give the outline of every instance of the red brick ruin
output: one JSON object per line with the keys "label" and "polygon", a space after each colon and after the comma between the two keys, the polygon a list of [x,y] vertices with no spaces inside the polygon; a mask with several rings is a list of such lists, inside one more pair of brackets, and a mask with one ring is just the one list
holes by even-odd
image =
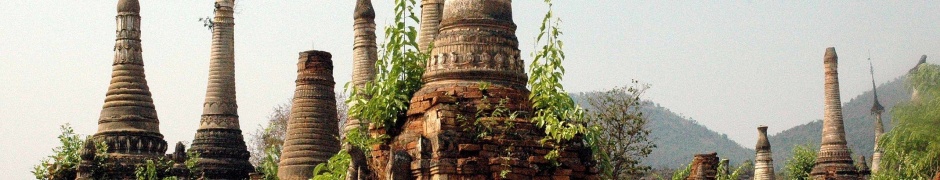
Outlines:
{"label": "red brick ruin", "polygon": [[[388,134],[391,138],[388,142],[373,147],[370,167],[379,179],[594,179],[597,172],[591,152],[577,139],[571,141],[560,152],[558,167],[544,157],[554,146],[540,144],[539,140],[545,137],[544,131],[531,123],[528,117],[533,110],[528,99],[529,92],[526,88],[527,77],[523,69],[525,62],[521,59],[512,16],[511,0],[449,0],[444,3],[442,20],[423,78],[425,84],[411,99],[407,120],[389,129],[371,128],[372,134]],[[500,108],[509,112],[515,112],[520,115],[516,117],[486,115]],[[435,3],[423,3],[424,8],[436,8]]]}

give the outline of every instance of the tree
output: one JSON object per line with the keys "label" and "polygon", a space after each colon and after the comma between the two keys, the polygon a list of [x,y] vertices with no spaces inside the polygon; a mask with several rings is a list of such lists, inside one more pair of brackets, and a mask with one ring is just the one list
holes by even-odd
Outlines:
{"label": "tree", "polygon": [[812,145],[806,144],[808,145],[798,145],[793,148],[792,152],[793,156],[786,161],[784,171],[787,178],[788,179],[806,180],[811,179],[810,174],[815,163],[817,154],[816,150],[814,149]]}
{"label": "tree", "polygon": [[650,130],[645,127],[648,121],[640,111],[641,105],[640,96],[648,89],[650,85],[640,85],[637,81],[633,81],[634,85],[630,87],[619,87],[603,92],[595,92],[590,95],[586,96],[588,125],[600,127],[605,130],[599,132],[597,147],[611,159],[607,165],[611,172],[604,174],[604,179],[638,179],[650,170],[649,166],[641,165],[641,160],[649,155],[656,146],[649,138]]}
{"label": "tree", "polygon": [[883,147],[884,153],[880,165],[881,169],[873,175],[872,179],[929,179],[934,176],[940,166],[940,136],[937,136],[937,129],[940,129],[940,107],[940,66],[931,64],[924,64],[907,76],[907,85],[918,92],[918,97],[910,102],[900,103],[894,107],[891,111],[894,128],[885,134],[878,143],[878,147]]}
{"label": "tree", "polygon": [[[86,142],[86,138],[81,135],[74,133],[74,129],[68,123],[60,126],[62,132],[58,137],[61,145],[53,149],[53,154],[41,160],[40,164],[34,166],[33,173],[36,179],[49,180],[53,180],[66,179],[70,180],[76,178],[78,167],[81,161],[80,154]],[[100,163],[104,161],[107,156],[107,146],[103,143],[95,143],[96,151],[95,163]]]}

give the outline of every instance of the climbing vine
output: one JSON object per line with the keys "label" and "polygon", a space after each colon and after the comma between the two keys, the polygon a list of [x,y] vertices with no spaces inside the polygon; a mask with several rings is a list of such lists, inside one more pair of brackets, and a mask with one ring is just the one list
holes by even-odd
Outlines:
{"label": "climbing vine", "polygon": [[[563,148],[563,142],[573,139],[578,135],[584,135],[584,141],[593,151],[596,156],[604,153],[597,148],[597,132],[601,129],[597,127],[590,127],[586,125],[584,109],[579,106],[565,91],[561,84],[565,71],[562,63],[566,57],[563,48],[565,44],[558,38],[563,34],[559,27],[561,22],[559,18],[554,17],[551,0],[544,0],[549,8],[541,24],[540,31],[536,39],[538,50],[532,54],[534,60],[530,65],[530,76],[528,81],[531,92],[529,98],[535,110],[535,114],[531,121],[539,127],[543,128],[547,136],[540,141],[544,144],[549,144],[555,146],[554,150],[550,151],[545,158],[553,161],[559,156],[559,150]],[[605,156],[599,156],[599,160],[604,162]]]}
{"label": "climbing vine", "polygon": [[[419,19],[414,12],[417,2],[413,0],[395,0],[394,12],[395,16],[393,23],[385,27],[385,41],[380,51],[380,59],[375,63],[376,75],[372,82],[368,82],[360,89],[350,83],[346,84],[345,89],[350,94],[347,103],[354,104],[349,109],[350,118],[355,118],[363,121],[358,130],[353,130],[345,134],[344,142],[362,150],[368,155],[369,146],[388,138],[385,134],[374,137],[364,132],[369,123],[377,128],[390,128],[401,119],[405,118],[411,96],[423,85],[421,78],[424,72],[424,65],[429,56],[418,50],[417,38],[418,32],[414,25],[419,23]],[[345,172],[350,162],[351,157],[345,150],[334,155],[331,159],[315,172],[313,179],[345,179]]]}

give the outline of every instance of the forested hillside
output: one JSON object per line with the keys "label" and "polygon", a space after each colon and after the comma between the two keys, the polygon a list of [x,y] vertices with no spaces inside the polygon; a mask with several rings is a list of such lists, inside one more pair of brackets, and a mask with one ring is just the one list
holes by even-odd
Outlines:
{"label": "forested hillside", "polygon": [[[647,158],[643,159],[643,163],[657,169],[673,169],[686,165],[691,162],[693,155],[710,152],[717,152],[719,157],[730,159],[733,164],[737,164],[747,160],[752,160],[755,152],[751,149],[745,148],[730,139],[724,134],[713,131],[699,124],[691,118],[685,117],[673,112],[666,108],[652,102],[647,101],[641,110],[649,120],[647,126],[651,131],[650,137],[657,146]],[[573,98],[584,106],[584,102],[580,100],[587,96],[591,96],[593,93],[582,93],[580,94],[572,94]]]}
{"label": "forested hillside", "polygon": [[[873,101],[873,94],[870,90],[849,100],[843,99],[843,112],[844,122],[848,144],[854,153],[852,157],[855,158],[862,155],[868,158],[867,162],[871,163],[870,159],[873,152],[874,140],[874,120],[870,113]],[[821,134],[822,120],[817,120],[809,123],[794,127],[768,137],[771,143],[774,162],[778,172],[791,155],[793,146],[801,144],[810,144],[814,147],[818,147],[821,140]],[[907,89],[904,84],[904,78],[903,76],[882,84],[877,87],[880,103],[884,106],[886,110],[883,117],[886,133],[891,127],[891,118],[890,111],[897,103],[909,100],[911,96],[910,90]],[[820,95],[820,100],[812,102],[817,102],[818,106],[822,106],[822,95]],[[822,113],[818,116],[822,117]]]}
{"label": "forested hillside", "polygon": [[[643,163],[659,169],[668,168],[677,168],[690,162],[694,154],[716,151],[720,157],[730,159],[734,164],[753,159],[754,153],[753,149],[747,148],[731,140],[724,134],[713,131],[699,124],[693,118],[685,117],[655,103],[647,101],[641,110],[649,120],[648,128],[652,131],[650,136],[657,146],[648,158],[644,159]],[[874,138],[873,128],[874,122],[870,112],[873,94],[870,90],[849,100],[843,100],[843,110],[846,133],[849,146],[854,152],[853,157],[863,155],[870,159],[873,150]],[[793,146],[801,144],[810,144],[814,147],[818,147],[820,140],[822,121],[816,120],[809,123],[790,128],[769,137],[774,154],[775,166],[779,172],[790,156]],[[911,93],[904,85],[903,76],[878,86],[879,100],[886,109],[883,118],[886,130],[890,130],[890,110],[896,104],[910,99]],[[583,105],[583,99],[593,93],[571,94],[574,99]],[[821,98],[817,106],[822,106]]]}

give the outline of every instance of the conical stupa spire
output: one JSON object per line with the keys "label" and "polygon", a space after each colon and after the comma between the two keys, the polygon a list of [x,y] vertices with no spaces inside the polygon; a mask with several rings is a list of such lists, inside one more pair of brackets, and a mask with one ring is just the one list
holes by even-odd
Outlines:
{"label": "conical stupa spire", "polygon": [[108,147],[109,157],[104,175],[111,178],[120,179],[133,179],[136,165],[141,164],[150,159],[156,159],[163,156],[167,147],[166,142],[159,130],[159,121],[145,77],[141,45],[141,22],[139,1],[135,0],[119,0],[117,7],[117,35],[114,49],[115,53],[113,64],[112,77],[98,123],[98,130],[92,138],[97,142],[105,142]]}
{"label": "conical stupa spire", "polygon": [[[377,56],[376,33],[375,35],[376,25],[374,21],[375,15],[371,0],[357,0],[356,7],[354,11],[354,28],[353,67],[353,71],[352,84],[358,89],[363,88],[367,82],[372,82],[376,74],[375,65],[378,58]],[[344,148],[349,152],[351,159],[350,167],[347,171],[347,179],[352,180],[362,179],[366,176],[368,168],[364,152],[348,144],[344,144]],[[345,134],[350,131],[359,129],[362,122],[356,118],[348,116],[343,128]],[[353,106],[355,102],[350,102],[349,107]]]}
{"label": "conical stupa spire", "polygon": [[307,51],[300,53],[295,93],[293,99],[290,117],[288,121],[287,130],[277,175],[282,180],[305,180],[312,177],[312,171],[318,164],[326,162],[341,149],[339,136],[334,88],[335,84],[333,77],[333,65],[330,53],[321,51]]}
{"label": "conical stupa spire", "polygon": [[815,179],[854,179],[858,177],[857,172],[851,157],[851,153],[847,146],[844,127],[840,95],[838,76],[838,58],[834,48],[830,47],[826,51],[824,58],[825,76],[825,97],[824,116],[821,145],[814,168],[811,172],[811,176]]}
{"label": "conical stupa spire", "polygon": [[443,7],[445,0],[421,0],[421,12],[420,31],[420,35],[418,45],[419,50],[424,53],[430,53],[428,48],[430,43],[434,42],[440,31],[440,27],[442,19],[443,11],[444,7]]}
{"label": "conical stupa spire", "polygon": [[878,142],[884,133],[882,118],[882,114],[884,111],[884,107],[880,104],[874,79],[873,72],[873,66],[869,57],[870,67],[870,72],[872,76],[872,80],[873,96],[874,100],[873,105],[871,109],[871,113],[874,118],[874,131],[875,139],[874,149],[873,153],[872,158],[871,172],[877,172],[879,169],[879,165],[881,157],[883,152],[879,146]]}
{"label": "conical stupa spire", "polygon": [[213,33],[209,67],[209,80],[199,128],[198,128],[190,150],[200,154],[200,158],[197,163],[197,171],[209,179],[246,179],[253,168],[248,161],[250,156],[247,150],[240,127],[237,109],[234,65],[234,20],[233,16],[234,0],[215,0],[215,16],[213,20]]}
{"label": "conical stupa spire", "polygon": [[759,134],[758,141],[755,148],[756,154],[754,168],[754,180],[774,180],[775,178],[773,162],[772,155],[771,146],[767,137],[767,126],[759,126],[758,129]]}
{"label": "conical stupa spire", "polygon": [[[921,65],[926,63],[927,56],[926,55],[922,55],[920,59],[916,65],[910,70],[908,74],[912,74],[915,73],[920,66]],[[911,100],[914,101],[918,100],[919,94],[919,90],[915,88],[912,90]]]}

